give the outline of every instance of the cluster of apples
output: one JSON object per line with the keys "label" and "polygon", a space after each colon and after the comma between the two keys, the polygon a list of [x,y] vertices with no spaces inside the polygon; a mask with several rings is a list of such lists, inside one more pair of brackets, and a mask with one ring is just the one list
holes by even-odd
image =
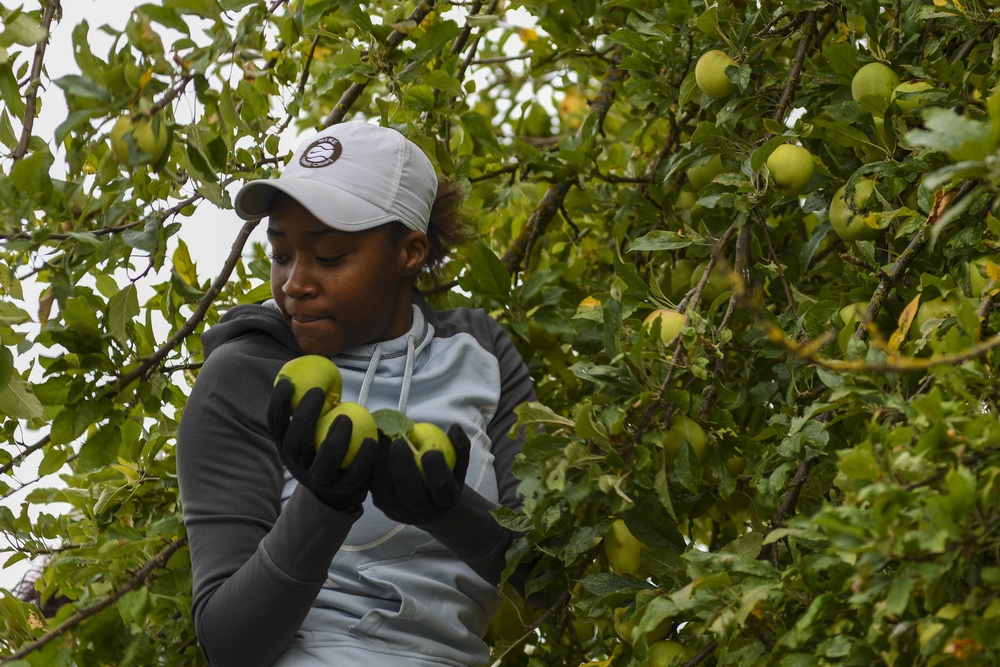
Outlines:
{"label": "cluster of apples", "polygon": [[[852,79],[851,88],[852,97],[862,110],[871,113],[879,141],[887,149],[891,149],[889,138],[885,131],[885,113],[894,102],[901,113],[909,114],[929,104],[929,97],[926,93],[934,88],[926,81],[914,80],[902,82],[894,70],[884,63],[872,62],[860,67]],[[858,180],[852,195],[848,196],[845,185],[838,189],[833,198],[829,210],[829,217],[832,228],[845,241],[874,240],[883,233],[884,229],[868,224],[875,183],[871,177]]]}
{"label": "cluster of apples", "polygon": [[[642,563],[641,552],[646,546],[631,533],[623,519],[617,518],[609,525],[604,536],[604,548],[612,571],[619,574],[627,574],[638,577],[645,577],[645,569]],[[649,665],[658,667],[679,664],[693,657],[692,651],[678,642],[666,639],[672,628],[672,619],[668,618],[644,633],[643,637],[649,650]],[[637,639],[634,630],[641,618],[641,610],[631,614],[629,607],[620,607],[614,610],[614,626],[617,633],[623,640],[631,643]]]}
{"label": "cluster of apples", "polygon": [[[370,438],[379,441],[379,431],[375,418],[364,406],[354,402],[341,402],[342,384],[340,370],[332,360],[320,355],[305,355],[293,359],[284,364],[275,378],[275,384],[284,379],[289,380],[294,388],[291,403],[293,411],[309,390],[318,388],[324,391],[326,397],[315,431],[315,442],[317,449],[323,443],[332,424],[338,416],[345,415],[352,423],[351,437],[347,453],[339,466],[345,469],[350,466],[365,439]],[[441,428],[431,422],[416,422],[403,437],[410,447],[419,470],[423,473],[422,456],[432,450],[441,451],[449,468],[454,468],[456,457],[451,441]]]}
{"label": "cluster of apples", "polygon": [[[776,190],[781,194],[787,196],[796,196],[804,191],[812,180],[815,170],[815,161],[810,151],[800,145],[789,143],[778,146],[765,161]],[[702,93],[714,100],[724,99],[737,91],[737,87],[726,74],[727,67],[737,67],[735,60],[723,51],[716,49],[704,52],[695,65],[695,81]],[[721,158],[718,165],[721,172]],[[716,161],[717,155],[711,159]]]}

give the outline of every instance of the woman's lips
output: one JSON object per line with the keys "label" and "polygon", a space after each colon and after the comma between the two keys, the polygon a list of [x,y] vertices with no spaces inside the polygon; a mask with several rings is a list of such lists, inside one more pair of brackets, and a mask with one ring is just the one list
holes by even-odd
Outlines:
{"label": "woman's lips", "polygon": [[328,319],[327,317],[323,316],[299,315],[290,315],[289,318],[294,325],[308,325]]}

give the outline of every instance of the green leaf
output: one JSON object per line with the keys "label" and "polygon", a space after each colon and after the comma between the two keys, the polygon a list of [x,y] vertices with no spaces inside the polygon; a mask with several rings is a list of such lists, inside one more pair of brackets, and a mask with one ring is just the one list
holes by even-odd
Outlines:
{"label": "green leaf", "polygon": [[714,7],[711,7],[698,16],[695,22],[696,28],[707,35],[714,36],[718,34],[719,30],[718,9]]}
{"label": "green leaf", "polygon": [[752,152],[750,158],[751,169],[755,172],[759,171],[765,164],[767,159],[776,148],[788,142],[789,138],[785,136],[777,136],[770,139]]}
{"label": "green leaf", "polygon": [[511,276],[501,260],[484,243],[477,243],[470,257],[469,271],[459,279],[464,288],[497,298],[503,299],[508,296],[511,290]]}
{"label": "green leaf", "polygon": [[990,125],[956,113],[952,110],[932,107],[923,111],[924,129],[915,129],[908,132],[905,137],[906,141],[912,144],[946,152],[956,161],[979,161],[996,149],[996,144],[992,138]]}
{"label": "green leaf", "polygon": [[126,231],[122,234],[122,238],[130,247],[152,253],[158,248],[161,226],[159,220],[154,216],[149,216],[141,229],[131,229]]}
{"label": "green leaf", "polygon": [[377,428],[384,434],[391,439],[407,435],[413,428],[414,422],[405,415],[397,410],[385,408],[372,412]]}
{"label": "green leaf", "polygon": [[37,20],[27,13],[19,13],[13,21],[6,23],[3,30],[0,34],[0,46],[9,47],[15,44],[26,46],[33,46],[41,42],[46,38],[48,33]]}
{"label": "green leaf", "polygon": [[7,383],[0,391],[0,413],[19,419],[34,419],[42,416],[43,410],[41,403],[30,391],[28,386],[18,374],[12,374]]}
{"label": "green leaf", "polygon": [[655,230],[633,241],[626,251],[631,252],[660,251],[677,250],[690,246],[695,242],[686,236],[675,232],[671,231]]}
{"label": "green leaf", "polygon": [[135,284],[131,283],[116,294],[109,300],[107,325],[109,333],[124,347],[129,348],[131,339],[129,326],[140,314],[140,308]]}

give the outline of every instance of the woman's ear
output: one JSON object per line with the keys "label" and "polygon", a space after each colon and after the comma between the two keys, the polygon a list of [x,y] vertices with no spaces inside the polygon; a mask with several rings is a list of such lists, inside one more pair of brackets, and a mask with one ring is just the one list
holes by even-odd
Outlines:
{"label": "woman's ear", "polygon": [[411,231],[404,237],[401,247],[401,255],[403,260],[402,269],[403,275],[408,276],[412,276],[418,274],[422,269],[427,261],[429,249],[429,242],[425,233],[418,231]]}

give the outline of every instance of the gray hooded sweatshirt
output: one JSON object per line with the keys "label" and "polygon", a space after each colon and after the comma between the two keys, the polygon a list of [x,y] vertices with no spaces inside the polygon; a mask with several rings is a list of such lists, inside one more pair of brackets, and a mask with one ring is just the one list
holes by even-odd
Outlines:
{"label": "gray hooded sweatshirt", "polygon": [[482,310],[434,311],[415,294],[412,327],[403,337],[346,351],[332,358],[342,371],[344,401],[357,401],[371,410],[393,407],[416,421],[431,421],[445,429],[459,423],[472,443],[465,490],[457,507],[435,522],[417,527],[391,521],[367,499],[361,511],[349,515],[327,507],[285,470],[266,426],[266,407],[275,376],[285,362],[303,353],[274,303],[234,307],[203,336],[205,361],[183,414],[178,437],[177,462],[181,496],[192,561],[194,622],[202,649],[212,666],[351,667],[426,667],[482,665],[489,657],[482,635],[498,602],[496,587],[514,534],[498,525],[489,512],[502,504],[516,508],[518,501],[511,464],[522,442],[511,435],[515,406],[536,397],[528,371],[505,331]]}

